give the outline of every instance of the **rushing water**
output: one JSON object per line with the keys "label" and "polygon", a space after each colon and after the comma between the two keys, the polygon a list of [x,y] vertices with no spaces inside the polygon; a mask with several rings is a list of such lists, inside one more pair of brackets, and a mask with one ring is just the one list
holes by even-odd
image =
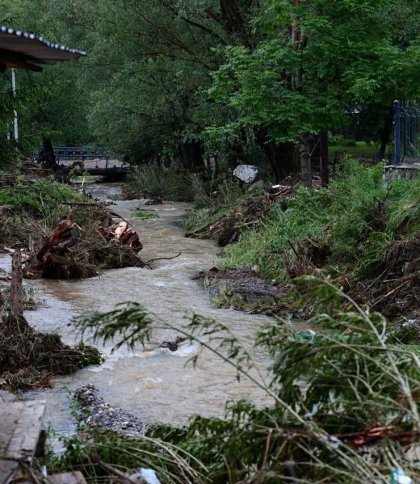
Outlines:
{"label": "rushing water", "polygon": [[[193,312],[214,318],[224,323],[248,345],[252,343],[255,333],[269,318],[218,308],[210,301],[207,292],[190,278],[198,271],[214,266],[218,251],[213,241],[184,238],[180,223],[190,205],[183,203],[168,203],[147,208],[141,201],[118,201],[111,209],[132,223],[138,232],[144,248],[140,254],[143,260],[174,256],[182,251],[182,255],[172,260],[164,260],[153,262],[153,269],[130,268],[107,271],[95,278],[78,281],[30,281],[42,303],[38,309],[25,314],[30,324],[41,331],[59,333],[65,343],[74,344],[80,340],[71,323],[73,317],[86,311],[97,310],[106,311],[123,301],[135,301],[141,303],[158,319],[169,322],[177,328],[188,323],[187,316]],[[161,342],[174,339],[175,333],[167,330],[153,332],[151,343],[145,348],[137,347],[132,353],[124,347],[111,354],[111,345],[99,346],[106,358],[103,365],[84,369],[72,375],[56,378],[52,389],[30,392],[26,397],[47,399],[47,420],[58,433],[70,434],[74,429],[69,395],[75,389],[88,383],[94,384],[103,398],[114,406],[121,407],[149,422],[159,422],[182,425],[194,414],[223,417],[226,400],[250,399],[260,405],[268,402],[266,394],[245,378],[238,382],[233,368],[208,351],[201,353],[196,369],[185,363],[199,351],[195,344],[184,344],[175,352],[158,348]],[[100,185],[92,189],[98,198],[119,197],[119,185]],[[160,216],[156,219],[140,220],[132,217],[132,210],[139,208],[156,210]],[[262,352],[253,350],[256,364],[265,369],[270,362]]]}

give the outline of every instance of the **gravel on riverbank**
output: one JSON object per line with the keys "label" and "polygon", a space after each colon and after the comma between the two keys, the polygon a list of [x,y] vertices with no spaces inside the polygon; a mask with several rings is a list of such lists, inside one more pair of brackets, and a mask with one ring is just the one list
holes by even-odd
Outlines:
{"label": "gravel on riverbank", "polygon": [[102,398],[97,395],[97,390],[94,385],[89,384],[76,390],[74,395],[80,411],[78,417],[79,424],[84,424],[88,429],[92,430],[96,429],[101,430],[111,430],[120,434],[126,434],[135,436],[144,435],[146,428],[145,424],[141,420],[122,409],[117,407],[113,407]]}

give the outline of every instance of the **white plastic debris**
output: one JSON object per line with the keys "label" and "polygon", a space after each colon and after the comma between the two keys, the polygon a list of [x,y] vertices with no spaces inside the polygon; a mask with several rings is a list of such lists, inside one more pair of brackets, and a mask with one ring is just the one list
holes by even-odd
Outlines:
{"label": "white plastic debris", "polygon": [[312,410],[304,415],[305,418],[313,418],[311,417],[315,416],[319,409],[319,403],[315,403],[317,404],[313,404],[312,409]]}
{"label": "white plastic debris", "polygon": [[129,476],[130,480],[135,482],[137,481],[142,482],[140,481],[145,480],[147,484],[161,484],[158,478],[155,471],[151,469],[147,469],[141,468],[139,471]]}
{"label": "white plastic debris", "polygon": [[329,436],[328,439],[330,443],[332,448],[337,449],[342,444],[341,440],[334,436]]}
{"label": "white plastic debris", "polygon": [[395,469],[391,469],[391,484],[412,484],[413,482],[411,478],[407,475],[405,473],[403,469],[399,468]]}
{"label": "white plastic debris", "polygon": [[242,181],[246,183],[251,183],[255,181],[258,175],[259,171],[259,170],[256,166],[250,165],[238,165],[233,172],[234,177],[235,176]]}

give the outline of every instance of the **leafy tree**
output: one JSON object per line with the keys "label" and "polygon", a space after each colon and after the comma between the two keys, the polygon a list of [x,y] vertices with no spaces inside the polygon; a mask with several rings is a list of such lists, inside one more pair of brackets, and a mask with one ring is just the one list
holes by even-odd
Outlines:
{"label": "leafy tree", "polygon": [[[216,100],[235,109],[238,114],[237,119],[221,129],[234,131],[245,126],[267,127],[270,136],[277,141],[288,141],[299,143],[302,175],[307,185],[311,184],[309,149],[311,136],[321,131],[333,131],[346,124],[346,114],[360,105],[376,102],[389,105],[393,98],[414,96],[419,93],[415,73],[420,68],[419,43],[416,29],[414,36],[398,36],[405,26],[392,16],[401,3],[394,0],[381,0],[377,2],[340,0],[335,2],[320,0],[305,3],[298,0],[271,0],[255,22],[255,27],[264,35],[264,39],[252,50],[244,46],[226,48],[226,63],[218,70],[211,92]],[[415,2],[408,1],[404,3],[406,16],[418,16],[418,7]]]}

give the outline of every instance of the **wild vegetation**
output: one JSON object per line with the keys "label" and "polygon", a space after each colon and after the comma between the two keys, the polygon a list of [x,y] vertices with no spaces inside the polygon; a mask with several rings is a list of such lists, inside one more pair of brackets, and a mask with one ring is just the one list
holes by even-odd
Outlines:
{"label": "wild vegetation", "polygon": [[[344,130],[354,142],[370,142],[380,159],[385,157],[391,134],[391,106],[394,99],[415,99],[419,93],[415,75],[419,71],[418,40],[419,10],[416,0],[381,0],[375,3],[352,0],[328,5],[322,0],[306,4],[293,0],[210,0],[169,2],[165,0],[125,0],[117,4],[108,0],[52,2],[48,0],[2,2],[1,14],[4,24],[36,32],[46,37],[87,51],[88,55],[79,61],[49,68],[37,75],[18,72],[18,91],[15,99],[10,93],[8,73],[2,75],[4,115],[3,132],[9,131],[14,107],[19,114],[22,134],[17,147],[24,153],[36,148],[42,138],[48,136],[57,144],[101,144],[137,165],[158,160],[157,170],[163,170],[169,161],[185,172],[205,172],[211,164],[221,174],[241,162],[260,166],[276,180],[295,173],[302,162],[308,175],[310,158],[315,163],[319,158],[318,133],[328,131],[336,144]],[[17,157],[13,140],[1,152],[4,159]]]}
{"label": "wild vegetation", "polygon": [[[116,340],[116,346],[142,344],[154,329],[170,329],[199,343],[203,351],[211,351],[265,393],[272,403],[263,408],[246,401],[227,403],[225,420],[196,417],[184,428],[153,426],[141,440],[85,428],[66,442],[66,453],[49,457],[50,470],[80,469],[91,483],[120,479],[142,466],[154,468],[163,482],[393,482],[401,468],[414,482],[420,479],[418,458],[420,374],[419,348],[420,180],[383,182],[383,167],[392,149],[392,101],[419,99],[420,8],[417,0],[312,0],[89,0],[0,0],[1,23],[88,51],[79,62],[44,68],[39,74],[17,71],[18,91],[11,93],[9,72],[0,72],[0,174],[8,177],[17,161],[30,156],[48,139],[55,145],[100,145],[132,165],[125,193],[133,198],[148,197],[158,204],[167,199],[196,204],[184,224],[188,236],[215,238],[224,249],[216,267],[203,277],[210,286],[218,278],[252,278],[273,301],[258,309],[278,316],[260,330],[254,346],[270,355],[272,364],[265,376],[254,367],[250,350],[243,348],[226,323],[195,315],[187,328],[154,319],[137,303],[125,303],[111,312],[82,315],[77,323],[82,331],[94,332],[97,340]],[[122,232],[137,251],[142,247],[125,222],[114,224],[109,210],[53,179],[25,180],[19,176],[0,186],[0,243],[10,250],[26,250],[26,276],[44,276],[44,249],[59,234],[69,234],[61,258],[66,278],[93,276],[101,269],[144,264],[129,247],[119,245]],[[0,387],[19,391],[48,384],[50,374],[61,374],[101,360],[97,352],[87,347],[67,348],[56,335],[37,334],[24,320],[9,320],[3,307],[0,341]],[[248,187],[231,176],[238,164],[252,164],[259,168],[259,180]],[[234,283],[217,296],[222,305],[235,305]],[[19,116],[20,136],[16,141],[11,132],[15,111]],[[301,332],[293,325],[297,319],[312,330]],[[138,210],[132,216],[147,219],[152,212]],[[7,304],[7,293],[0,291],[0,305]]]}
{"label": "wild vegetation", "polygon": [[[130,471],[142,464],[156,468],[166,482],[267,482],[282,480],[312,482],[344,480],[350,482],[387,482],[389,474],[399,466],[415,480],[419,472],[415,459],[410,457],[410,450],[419,437],[418,401],[420,366],[418,354],[412,347],[387,343],[387,339],[393,340],[393,331],[379,313],[368,313],[337,288],[316,278],[306,278],[306,283],[312,286],[311,299],[317,301],[317,315],[308,322],[317,332],[307,335],[298,332],[289,320],[277,320],[261,329],[256,344],[272,354],[273,362],[268,378],[254,371],[251,356],[224,324],[195,315],[188,327],[177,331],[201,343],[203,350],[216,352],[225,363],[235,366],[239,378],[248,378],[270,396],[273,405],[259,409],[249,402],[242,401],[228,405],[225,420],[196,417],[188,427],[180,429],[158,426],[150,429],[143,439],[136,440],[98,432],[89,438],[79,436],[67,441],[67,453],[52,461],[55,469],[68,468],[82,469],[92,482],[98,482],[106,475],[112,475],[113,466],[119,470]],[[152,320],[138,303],[120,306],[110,313],[96,313],[82,317],[78,323],[83,330],[93,330],[96,338],[108,340],[118,337],[117,347],[126,343],[131,347],[147,340],[152,329],[173,327],[168,322]],[[107,469],[100,462],[108,462],[112,466]]]}

